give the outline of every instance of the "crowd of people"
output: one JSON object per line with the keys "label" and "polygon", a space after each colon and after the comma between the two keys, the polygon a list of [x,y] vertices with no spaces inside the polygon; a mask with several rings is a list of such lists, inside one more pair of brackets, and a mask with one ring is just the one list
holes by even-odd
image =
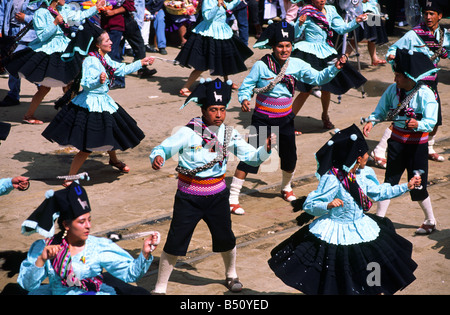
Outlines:
{"label": "crowd of people", "polygon": [[[376,45],[387,43],[387,27],[368,23],[368,16],[381,16],[376,0],[362,0],[364,9],[350,21],[343,19],[337,8],[323,0],[274,2],[230,0],[201,0],[196,14],[176,15],[165,9],[162,1],[98,0],[86,9],[74,10],[66,0],[1,0],[0,5],[2,65],[9,74],[9,91],[0,106],[13,106],[20,103],[20,82],[24,78],[38,87],[22,123],[43,124],[34,113],[52,87],[62,87],[61,97],[56,103],[59,111],[41,134],[46,140],[78,149],[67,174],[75,176],[93,151],[107,151],[110,165],[125,173],[131,169],[115,153],[137,147],[146,135],[133,118],[107,94],[110,89],[125,88],[125,76],[134,72],[145,78],[157,72],[149,68],[155,57],[146,57],[146,50],[166,54],[166,35],[168,28],[180,33],[180,50],[175,60],[182,66],[193,69],[179,94],[186,98],[183,107],[193,103],[199,105],[201,113],[151,151],[150,162],[154,170],[160,170],[169,158],[178,154],[178,183],[170,228],[159,263],[158,277],[153,294],[165,294],[170,276],[179,256],[185,255],[197,223],[204,219],[211,233],[213,251],[221,253],[225,267],[225,285],[232,292],[240,292],[243,286],[236,271],[236,239],[231,226],[231,214],[242,215],[246,212],[239,203],[239,195],[248,173],[256,174],[275,146],[280,158],[282,198],[316,219],[272,250],[269,266],[284,283],[308,294],[393,294],[413,282],[417,265],[412,259],[412,244],[397,234],[386,214],[390,199],[409,192],[412,200],[419,203],[425,218],[415,234],[427,235],[436,231],[436,222],[427,188],[428,160],[443,161],[433,149],[434,137],[442,120],[437,78],[439,59],[448,57],[450,33],[438,25],[450,6],[447,0],[427,0],[422,3],[423,21],[392,45],[384,59],[377,56]],[[135,282],[146,273],[153,259],[151,253],[160,242],[160,234],[154,231],[145,241],[139,258],[134,258],[111,241],[89,235],[91,227],[90,206],[86,192],[76,179],[67,178],[61,190],[47,192],[44,201],[22,224],[22,234],[40,233],[46,239],[34,242],[21,266],[18,283],[32,294],[141,294],[134,288],[112,285],[102,274],[103,270],[124,282]],[[386,89],[362,131],[354,125],[339,131],[316,152],[318,187],[303,200],[296,198],[291,185],[297,164],[296,136],[302,133],[294,129],[294,119],[315,87],[320,87],[323,129],[335,128],[328,113],[331,93],[341,95],[365,83],[367,79],[347,62],[351,49],[340,55],[335,47],[334,35],[354,32],[353,40],[367,40],[372,66],[391,63],[395,82]],[[251,124],[254,128],[247,141],[225,122],[227,108],[236,89],[242,112],[252,112]],[[247,71],[245,62],[254,52],[248,45],[249,23],[253,26],[257,40],[252,48],[268,50],[254,65],[239,87],[228,76]],[[365,140],[374,125],[381,121],[392,121],[375,150],[371,153]],[[374,287],[367,284],[367,259],[380,264],[387,281]],[[6,194],[14,189],[27,190],[29,178],[19,176],[0,180],[0,194]],[[231,151],[240,160],[229,188],[225,182],[228,155]],[[281,20],[272,21],[263,30],[264,4],[281,11]],[[386,168],[384,183],[380,184],[371,168],[366,165],[370,155],[379,166]],[[122,62],[126,41],[135,59],[130,65]],[[5,140],[11,129],[10,123],[0,123],[0,140]],[[205,70],[223,79],[203,79],[193,88],[194,84]],[[143,21],[152,20],[152,32],[144,33]],[[379,204],[376,215],[366,213],[375,201]],[[409,180],[406,184],[398,184],[405,169]],[[234,17],[238,23],[238,34],[229,26]],[[56,218],[61,232],[55,232]],[[41,283],[48,276],[49,284]],[[254,111],[251,105],[255,95]]]}

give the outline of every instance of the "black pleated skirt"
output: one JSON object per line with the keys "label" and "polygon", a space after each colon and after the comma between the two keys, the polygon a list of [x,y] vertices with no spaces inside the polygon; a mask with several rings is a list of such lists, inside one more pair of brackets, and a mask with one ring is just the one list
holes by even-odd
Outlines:
{"label": "black pleated skirt", "polygon": [[61,59],[62,53],[57,52],[50,55],[43,52],[36,52],[29,48],[20,51],[14,55],[11,61],[7,64],[6,68],[10,75],[23,78],[33,83],[49,87],[62,87],[68,85],[76,76],[81,70],[83,57],[78,55],[74,56],[70,62],[66,62]]}
{"label": "black pleated skirt", "polygon": [[246,59],[253,55],[253,51],[249,48],[234,34],[232,38],[224,40],[215,39],[211,37],[203,36],[195,33],[191,33],[186,42],[175,59],[180,62],[181,66],[192,68],[196,70],[205,71],[210,70],[211,75],[222,76],[230,75],[242,72],[247,70],[245,63]]}
{"label": "black pleated skirt", "polygon": [[[359,27],[355,29],[356,38],[358,42],[365,40],[371,41],[378,45],[382,45],[388,43],[389,41],[385,28],[383,20],[379,25],[371,25],[370,27],[366,20],[363,23],[363,27]],[[348,38],[354,38],[354,32],[348,32]]]}
{"label": "black pleated skirt", "polygon": [[86,109],[70,103],[62,108],[42,133],[46,139],[64,146],[72,146],[82,151],[88,152],[95,151],[125,150],[137,146],[145,136],[142,130],[138,127],[136,122],[120,105],[117,111],[113,113],[106,112],[90,112]]}
{"label": "black pleated skirt", "polygon": [[[62,87],[68,85],[80,72],[82,67],[82,63],[96,34],[92,27],[96,27],[93,23],[87,20],[83,25],[82,29],[76,32],[64,52],[57,52],[50,54],[42,52],[36,52],[30,48],[26,48],[14,54],[7,62],[6,69],[12,76],[24,78],[32,83],[38,84],[49,87]],[[61,56],[67,56],[64,58]]]}
{"label": "black pleated skirt", "polygon": [[335,245],[324,242],[309,232],[309,225],[302,228],[272,250],[271,257],[268,262],[270,267],[279,278],[286,284],[306,294],[321,295],[347,295],[392,294],[404,288],[415,280],[413,273],[418,266],[412,259],[412,244],[396,233],[392,223],[389,219],[376,217],[375,215],[369,214],[377,223],[381,230],[378,237],[373,241],[351,245]]}
{"label": "black pleated skirt", "polygon": [[[328,83],[321,86],[322,91],[327,91],[333,94],[340,95],[344,94],[352,88],[358,88],[368,80],[347,62],[335,77],[335,78]],[[303,60],[311,65],[315,70],[321,71],[329,66],[328,62],[329,62],[338,56],[334,54],[324,59],[322,59],[314,55],[297,49],[292,52],[292,56]],[[298,80],[295,88],[301,92],[310,92],[314,86],[305,83]]]}

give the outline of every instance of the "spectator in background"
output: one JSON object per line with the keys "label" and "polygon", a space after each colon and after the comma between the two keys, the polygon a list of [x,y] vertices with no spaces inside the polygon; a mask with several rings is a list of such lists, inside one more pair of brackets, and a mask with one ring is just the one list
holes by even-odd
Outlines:
{"label": "spectator in background", "polygon": [[[32,21],[34,13],[40,6],[42,1],[38,1],[30,4],[30,0],[14,0],[10,1],[0,1],[0,37],[9,36],[14,37]],[[9,91],[5,97],[0,103],[0,107],[4,107],[18,105],[20,104],[20,88],[21,82],[20,78],[10,75],[8,81]],[[36,34],[32,26],[29,29],[20,40],[14,52],[24,49],[28,44],[36,38]]]}
{"label": "spectator in background", "polygon": [[[163,55],[167,55],[166,46],[166,41],[165,28],[166,26],[165,21],[164,0],[145,0],[145,6],[152,16],[151,21],[151,25],[154,29],[153,33],[150,29],[150,34],[148,48],[148,52],[158,52]],[[154,49],[154,36],[156,36],[156,43],[158,50]]]}
{"label": "spectator in background", "polygon": [[[123,34],[125,31],[125,21],[124,14],[126,13],[135,11],[134,0],[126,0],[120,5],[114,5],[112,9],[103,11],[101,15],[101,27],[108,32],[110,38],[113,44],[111,51],[109,55],[113,61],[121,62],[123,58],[123,44],[121,41]],[[125,78],[122,76],[116,76],[115,79],[114,85],[110,87],[110,89],[125,88]]]}
{"label": "spectator in background", "polygon": [[[142,27],[144,22],[144,18],[145,4],[143,0],[135,0],[134,5],[135,11],[130,11],[124,14],[125,27],[125,31],[123,33],[123,41],[127,41],[133,51],[134,61],[142,59],[146,57],[146,53],[145,44],[142,35]],[[137,73],[140,78],[149,78],[157,72],[155,69],[150,69],[144,65]],[[121,44],[122,48],[124,45]]]}
{"label": "spectator in background", "polygon": [[[259,5],[260,0],[247,0],[248,14],[248,19],[249,25],[251,25],[254,30],[255,37],[257,40],[260,36],[262,32],[261,14],[261,10],[260,3]],[[261,0],[262,5],[264,2],[264,0]]]}
{"label": "spectator in background", "polygon": [[[249,29],[249,22],[247,13],[247,9],[248,5],[245,1],[241,1],[239,5],[231,11],[228,13],[231,13],[235,18],[237,22],[238,26],[239,37],[248,47]],[[227,23],[232,27],[233,21],[230,17],[227,19]]]}

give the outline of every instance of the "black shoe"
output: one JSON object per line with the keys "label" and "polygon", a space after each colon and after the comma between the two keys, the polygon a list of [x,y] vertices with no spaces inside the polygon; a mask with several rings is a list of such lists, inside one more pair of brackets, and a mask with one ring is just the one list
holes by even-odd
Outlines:
{"label": "black shoe", "polygon": [[11,97],[12,96],[7,95],[0,103],[0,107],[6,107],[20,105],[20,101]]}
{"label": "black shoe", "polygon": [[152,76],[157,73],[157,70],[155,69],[149,69],[145,67],[138,71],[138,76],[141,78],[148,78]]}
{"label": "black shoe", "polygon": [[153,47],[155,46],[150,45],[146,45],[146,51],[149,52],[154,53],[159,51]]}
{"label": "black shoe", "polygon": [[159,51],[160,54],[163,55],[167,55],[168,54],[165,48],[160,48]]}
{"label": "black shoe", "polygon": [[134,54],[132,49],[125,49],[124,55],[125,54],[127,56],[133,57],[134,55]]}
{"label": "black shoe", "polygon": [[126,87],[124,86],[126,85],[122,84],[113,83],[113,85],[111,85],[109,89],[112,90],[118,89],[122,89]]}

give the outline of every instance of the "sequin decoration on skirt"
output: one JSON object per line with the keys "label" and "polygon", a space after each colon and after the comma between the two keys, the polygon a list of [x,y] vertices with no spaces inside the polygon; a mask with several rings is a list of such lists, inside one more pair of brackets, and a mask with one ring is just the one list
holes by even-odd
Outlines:
{"label": "sequin decoration on skirt", "polygon": [[224,40],[215,39],[211,37],[203,36],[195,33],[191,33],[175,60],[179,61],[181,65],[187,67],[202,71],[210,70],[211,75],[224,76],[239,73],[247,70],[245,63],[246,59],[253,55],[253,51],[249,48],[235,35],[232,38]]}
{"label": "sequin decoration on skirt", "polygon": [[309,232],[309,226],[303,227],[272,250],[271,257],[268,262],[270,267],[279,278],[286,284],[306,294],[322,295],[334,295],[343,294],[347,295],[392,294],[404,288],[415,280],[413,273],[418,266],[412,259],[412,244],[396,233],[392,223],[388,218],[382,218],[367,214],[377,222],[381,229],[378,237],[374,241],[350,245],[335,245],[324,242]]}
{"label": "sequin decoration on skirt", "polygon": [[[336,95],[342,95],[352,88],[358,88],[368,80],[347,62],[335,77],[328,83],[321,86],[322,91],[328,91]],[[337,57],[337,55],[332,55],[324,59],[320,59],[315,55],[301,51],[297,49],[292,52],[292,56],[303,60],[311,65],[315,70],[321,71],[330,65],[327,63],[331,61]],[[298,80],[296,85],[296,89],[302,92],[310,92],[314,86],[302,82]]]}
{"label": "sequin decoration on skirt", "polygon": [[97,151],[124,150],[137,146],[145,136],[143,132],[137,125],[136,121],[119,105],[117,111],[113,113],[105,112],[91,112],[79,106],[70,103],[61,109],[42,134],[49,141],[58,143],[63,146],[73,146],[82,151]]}

